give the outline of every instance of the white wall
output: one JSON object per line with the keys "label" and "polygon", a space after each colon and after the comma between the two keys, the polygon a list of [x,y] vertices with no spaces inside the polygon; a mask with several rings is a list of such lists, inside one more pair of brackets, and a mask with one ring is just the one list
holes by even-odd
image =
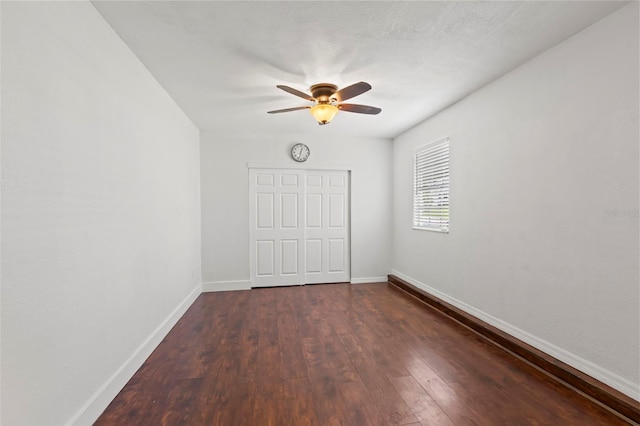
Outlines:
{"label": "white wall", "polygon": [[[638,2],[618,11],[395,139],[394,148],[393,270],[400,275],[604,381],[638,399],[640,347],[638,174],[639,136]],[[449,234],[412,230],[412,156],[415,148],[446,135],[451,139],[451,225]],[[616,211],[623,216],[608,216],[607,211]]]}
{"label": "white wall", "polygon": [[2,350],[2,425],[58,425],[73,421],[89,425],[124,384],[179,315],[200,292],[199,132],[89,2],[2,2]]}
{"label": "white wall", "polygon": [[201,136],[202,234],[202,245],[203,285],[205,290],[247,288],[250,284],[249,261],[248,162],[295,164],[289,155],[290,147],[297,142],[305,142],[311,148],[311,158],[305,163],[309,169],[320,168],[324,165],[352,165],[351,182],[351,271],[352,281],[368,281],[372,279],[385,279],[389,271],[390,250],[391,198],[391,140],[382,139],[324,138],[316,135],[253,135],[240,129],[237,136],[218,135],[215,131],[204,131]]}

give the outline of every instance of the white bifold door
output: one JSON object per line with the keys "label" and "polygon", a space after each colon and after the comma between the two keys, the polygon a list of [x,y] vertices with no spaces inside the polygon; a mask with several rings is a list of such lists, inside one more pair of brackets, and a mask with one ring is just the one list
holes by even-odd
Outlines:
{"label": "white bifold door", "polygon": [[327,171],[284,169],[250,169],[250,272],[253,287],[345,282],[350,281],[349,208],[349,171]]}

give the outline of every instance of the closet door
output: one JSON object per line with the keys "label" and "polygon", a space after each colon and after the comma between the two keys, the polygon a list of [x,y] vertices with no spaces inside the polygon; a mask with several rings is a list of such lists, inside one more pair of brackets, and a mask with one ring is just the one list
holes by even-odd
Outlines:
{"label": "closet door", "polygon": [[346,282],[350,281],[349,200],[349,173],[345,171],[312,171],[281,169],[250,169],[250,270],[252,287],[299,285],[304,284]]}
{"label": "closet door", "polygon": [[250,272],[253,287],[296,285],[305,284],[304,264],[304,172],[296,170],[250,169]]}
{"label": "closet door", "polygon": [[323,283],[350,282],[350,277],[349,184],[349,173],[345,171],[306,171],[304,193],[306,203],[304,225],[305,235],[305,283]]}

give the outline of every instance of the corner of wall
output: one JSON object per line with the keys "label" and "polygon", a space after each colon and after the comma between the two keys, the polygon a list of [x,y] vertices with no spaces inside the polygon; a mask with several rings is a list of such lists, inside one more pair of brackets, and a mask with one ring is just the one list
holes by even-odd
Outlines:
{"label": "corner of wall", "polygon": [[201,285],[198,284],[189,294],[149,336],[144,341],[104,384],[98,389],[78,411],[67,424],[76,425],[85,425],[94,423],[131,378],[165,337],[201,293]]}

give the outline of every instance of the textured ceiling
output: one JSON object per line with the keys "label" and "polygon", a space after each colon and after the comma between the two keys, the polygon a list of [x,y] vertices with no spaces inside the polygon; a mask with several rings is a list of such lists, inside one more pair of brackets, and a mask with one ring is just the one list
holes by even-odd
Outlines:
{"label": "textured ceiling", "polygon": [[[304,1],[300,2],[138,1],[92,1],[98,10],[197,126],[203,130],[214,129],[224,136],[240,132],[252,134],[305,133],[359,137],[393,137],[614,11],[626,3],[609,1],[455,2],[352,2]],[[274,115],[265,114],[269,110],[306,105],[308,102],[277,89],[275,84],[284,84],[306,92],[313,83],[330,82],[342,87],[360,81],[368,81],[373,90],[347,101],[381,107],[381,115],[373,116],[342,112],[328,126],[318,126],[306,110]]]}

